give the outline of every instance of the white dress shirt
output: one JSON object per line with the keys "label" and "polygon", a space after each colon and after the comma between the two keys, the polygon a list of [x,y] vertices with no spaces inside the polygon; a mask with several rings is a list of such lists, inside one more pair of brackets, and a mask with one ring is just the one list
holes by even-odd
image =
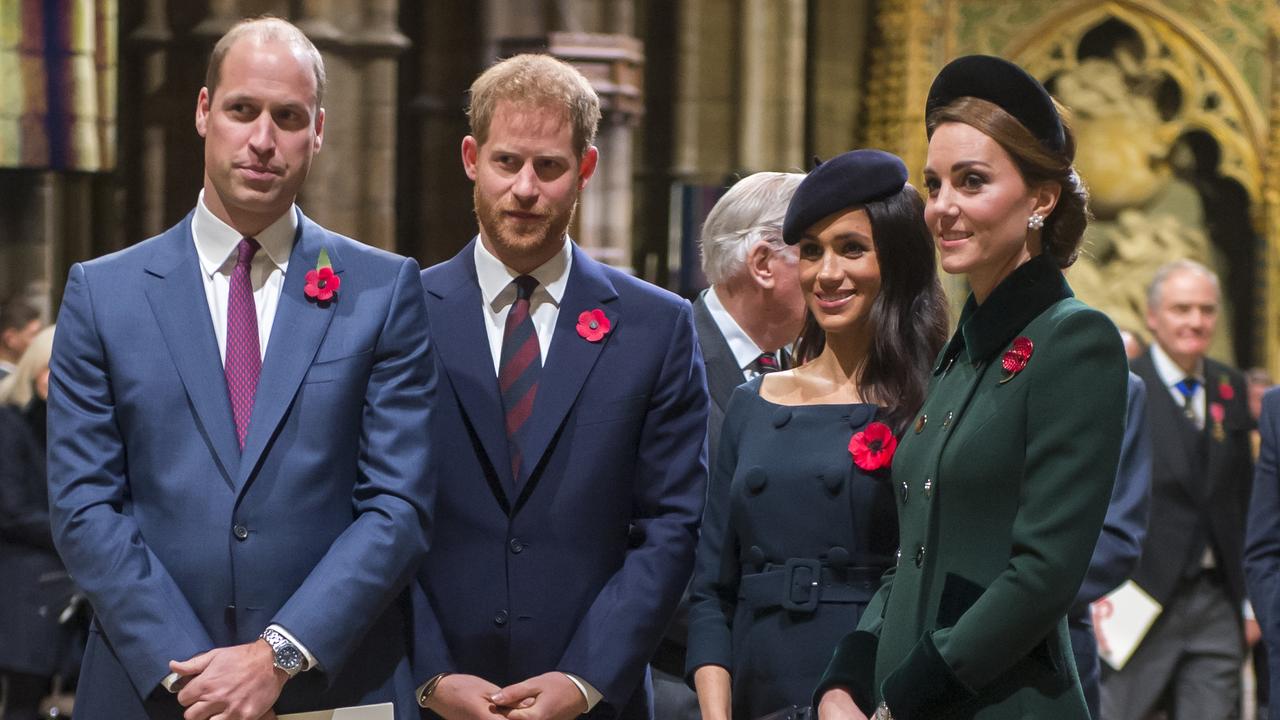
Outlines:
{"label": "white dress shirt", "polygon": [[[486,248],[484,242],[477,237],[475,243],[474,260],[485,312],[486,330],[494,365],[495,377],[498,373],[506,319],[516,298],[516,289],[513,282],[520,274],[506,266]],[[530,314],[539,342],[542,363],[545,364],[572,264],[571,242],[567,235],[562,249],[548,261],[529,273],[538,283],[530,299]]]}
{"label": "white dress shirt", "polygon": [[[475,241],[474,260],[483,304],[487,335],[496,377],[499,371],[505,322],[516,297],[516,290],[513,281],[522,274],[508,267],[487,249],[482,239],[477,237]],[[571,241],[567,233],[561,250],[545,263],[529,273],[538,283],[530,298],[530,314],[539,343],[541,361],[545,365],[573,261]],[[578,687],[586,700],[588,713],[603,697],[595,688],[581,678],[569,673],[563,673]]]}
{"label": "white dress shirt", "polygon": [[744,379],[749,381],[760,374],[750,367],[765,351],[755,344],[723,305],[713,284],[707,291],[703,299],[708,311],[727,343],[739,368],[743,371]]}
{"label": "white dress shirt", "polygon": [[[192,234],[202,272],[201,277],[222,362],[225,366],[227,325],[227,311],[230,277],[238,259],[238,246],[243,236],[212,213],[205,203],[203,190],[201,190],[192,222]],[[255,237],[261,247],[252,260],[250,275],[259,334],[260,353],[264,359],[299,221],[297,207],[292,205],[289,210]],[[273,624],[268,627],[277,631],[297,647],[304,657],[304,670],[316,667],[316,659],[302,644],[283,627]],[[181,676],[172,672],[162,680],[163,687],[176,693],[175,684]]]}
{"label": "white dress shirt", "polygon": [[1203,360],[1198,360],[1194,372],[1188,374],[1170,358],[1158,343],[1152,343],[1151,348],[1152,361],[1157,374],[1180,409],[1186,406],[1187,399],[1176,385],[1188,377],[1194,377],[1199,383],[1190,400],[1190,407],[1195,425],[1202,430],[1205,424],[1207,395],[1205,387],[1204,365]]}

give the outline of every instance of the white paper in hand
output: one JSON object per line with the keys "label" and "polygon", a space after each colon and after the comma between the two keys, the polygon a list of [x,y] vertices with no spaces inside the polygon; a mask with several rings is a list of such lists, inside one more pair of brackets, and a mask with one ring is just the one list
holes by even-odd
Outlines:
{"label": "white paper in hand", "polygon": [[1133,581],[1127,581],[1114,591],[1091,604],[1091,611],[1099,657],[1115,670],[1121,670],[1129,660],[1162,610],[1162,606]]}
{"label": "white paper in hand", "polygon": [[353,707],[339,708],[332,710],[298,713],[277,716],[279,720],[394,720],[394,706],[391,702],[382,704]]}

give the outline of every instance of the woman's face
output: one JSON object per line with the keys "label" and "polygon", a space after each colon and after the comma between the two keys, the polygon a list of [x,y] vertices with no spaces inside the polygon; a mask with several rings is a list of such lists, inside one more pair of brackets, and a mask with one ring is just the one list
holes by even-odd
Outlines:
{"label": "woman's face", "polygon": [[1017,267],[1039,252],[1038,238],[1031,241],[1036,247],[1029,247],[1028,219],[1038,208],[1045,216],[1044,194],[1028,186],[1012,159],[996,141],[974,127],[962,123],[948,122],[936,128],[929,143],[927,161],[924,173],[928,196],[925,208],[925,220],[937,244],[943,269],[950,274],[967,274],[971,285],[980,301]]}
{"label": "woman's face", "polygon": [[808,308],[824,331],[829,335],[867,330],[871,307],[880,289],[880,271],[869,217],[865,209],[846,209],[828,216],[808,229],[798,244],[800,283]]}
{"label": "woman's face", "polygon": [[34,379],[34,389],[38,397],[43,401],[47,401],[48,395],[48,381],[50,372],[47,366],[37,373]]}

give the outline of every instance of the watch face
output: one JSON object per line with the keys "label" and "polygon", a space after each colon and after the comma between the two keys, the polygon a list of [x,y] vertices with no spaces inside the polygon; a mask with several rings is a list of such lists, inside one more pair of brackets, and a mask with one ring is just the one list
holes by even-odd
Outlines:
{"label": "watch face", "polygon": [[300,668],[302,663],[303,658],[300,651],[291,645],[285,645],[275,650],[275,659],[278,666],[287,671],[293,671]]}

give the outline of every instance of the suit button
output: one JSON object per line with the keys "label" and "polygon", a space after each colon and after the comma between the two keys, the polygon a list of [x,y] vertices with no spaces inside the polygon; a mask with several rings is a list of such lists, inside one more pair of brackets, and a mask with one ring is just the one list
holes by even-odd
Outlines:
{"label": "suit button", "polygon": [[510,551],[514,554],[520,554],[525,548],[524,544],[517,539],[514,538],[510,540],[509,545]]}
{"label": "suit button", "polygon": [[246,540],[249,536],[249,532],[246,526],[242,524],[236,524],[233,528],[233,534],[236,539],[242,541]]}
{"label": "suit button", "polygon": [[504,610],[498,610],[494,616],[493,621],[496,626],[501,627],[505,625],[508,620],[508,613]]}
{"label": "suit button", "polygon": [[948,411],[945,416],[943,422],[942,426],[944,429],[950,426],[954,418],[954,414],[952,411]]}
{"label": "suit button", "polygon": [[922,566],[925,555],[925,550],[923,546],[917,546],[914,561],[917,568]]}
{"label": "suit button", "polygon": [[928,417],[927,414],[922,414],[917,420],[915,426],[915,431],[917,434],[923,431],[928,421]]}
{"label": "suit button", "polygon": [[931,498],[933,491],[933,483],[931,478],[926,478],[924,485],[924,493],[927,498]]}
{"label": "suit button", "polygon": [[901,484],[901,495],[902,501],[904,505],[907,503],[909,494],[909,485],[905,480]]}

